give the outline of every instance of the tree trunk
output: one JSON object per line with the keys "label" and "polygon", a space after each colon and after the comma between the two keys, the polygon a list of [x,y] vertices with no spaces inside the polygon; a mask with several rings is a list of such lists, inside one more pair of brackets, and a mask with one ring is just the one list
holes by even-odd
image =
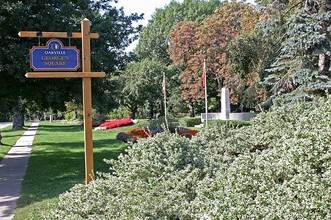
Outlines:
{"label": "tree trunk", "polygon": [[216,109],[217,107],[216,111],[218,112],[221,112],[221,107],[222,103],[221,102],[221,98],[218,98],[216,99],[217,101]]}
{"label": "tree trunk", "polygon": [[133,119],[135,119],[137,114],[138,108],[137,106],[132,106],[134,107],[130,106],[129,107],[129,108],[131,112],[130,118],[131,117]]}
{"label": "tree trunk", "polygon": [[24,125],[24,121],[23,106],[22,102],[21,97],[19,97],[17,103],[17,105],[13,112],[14,112],[13,119],[13,123],[12,128],[15,129],[22,129]]}
{"label": "tree trunk", "polygon": [[189,111],[190,117],[195,117],[195,115],[194,102],[191,100],[190,99],[188,106],[189,107]]}
{"label": "tree trunk", "polygon": [[136,111],[131,111],[131,118],[134,119],[136,118]]}
{"label": "tree trunk", "polygon": [[[319,54],[319,63],[318,61],[319,72],[322,74],[327,74],[329,70],[330,66],[330,57],[328,54],[324,53],[323,54]],[[331,4],[329,0],[325,0],[327,1],[322,1],[322,3],[319,11],[324,13],[330,11],[331,9]],[[327,33],[328,28],[330,25],[330,21],[324,21],[322,25],[321,33],[323,34]]]}
{"label": "tree trunk", "polygon": [[219,78],[217,78],[217,86],[218,90],[216,91],[218,91],[218,95],[216,96],[218,96],[217,101],[217,112],[221,112],[221,104],[222,106],[221,99],[221,93],[223,85],[223,80]]}
{"label": "tree trunk", "polygon": [[318,64],[319,68],[319,72],[322,74],[327,74],[328,71],[330,67],[330,56],[329,56],[326,54],[319,54],[319,60]]}
{"label": "tree trunk", "polygon": [[12,128],[15,129],[19,129],[23,128],[24,124],[24,118],[23,114],[19,111],[18,111],[14,113],[13,120],[13,124]]}
{"label": "tree trunk", "polygon": [[154,102],[150,101],[149,102],[149,118],[152,119],[154,118]]}

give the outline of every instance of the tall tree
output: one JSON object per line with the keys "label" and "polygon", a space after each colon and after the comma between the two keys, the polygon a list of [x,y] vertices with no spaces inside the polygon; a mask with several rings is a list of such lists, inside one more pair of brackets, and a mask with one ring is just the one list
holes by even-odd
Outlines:
{"label": "tall tree", "polygon": [[330,56],[330,30],[329,30],[331,14],[330,9],[330,3],[327,1],[305,1],[305,5],[300,8],[288,18],[285,24],[286,28],[286,33],[282,39],[280,48],[280,52],[271,66],[266,71],[267,75],[264,80],[264,83],[270,92],[270,100],[273,100],[277,97],[281,96],[288,102],[294,101],[299,99],[304,100],[309,100],[316,95],[325,95],[325,93],[331,91]]}
{"label": "tall tree", "polygon": [[177,23],[181,21],[192,21],[199,22],[203,21],[205,17],[213,13],[217,7],[221,4],[219,0],[185,0],[181,3],[176,1],[171,1],[171,3],[162,9],[157,9],[146,27],[142,31],[136,50],[136,52],[140,58],[158,58],[164,62],[168,64],[170,61],[167,49],[168,46],[166,42],[170,32]]}
{"label": "tall tree", "polygon": [[190,116],[193,117],[195,116],[194,104],[198,98],[202,96],[200,81],[197,69],[198,69],[202,66],[199,66],[202,57],[193,56],[197,49],[197,34],[199,26],[196,22],[188,21],[183,21],[178,23],[175,27],[176,32],[171,32],[170,36],[171,44],[169,50],[171,60],[183,71],[180,75],[181,87],[181,95],[183,100],[188,102],[188,106],[190,111]]}
{"label": "tall tree", "polygon": [[142,107],[144,104],[148,104],[149,114],[149,118],[154,118],[156,112],[160,112],[157,108],[157,104],[162,102],[162,94],[161,89],[162,79],[163,73],[168,74],[167,66],[161,62],[157,60],[153,59],[143,59],[143,60],[135,62],[130,63],[122,74],[118,77],[119,81],[122,86],[122,91],[120,99],[121,103],[130,109],[133,118],[135,118],[138,108]]}
{"label": "tall tree", "polygon": [[184,67],[183,71],[181,75],[183,92],[185,97],[186,91],[191,91],[189,102],[198,100],[201,96],[197,89],[201,84],[198,75],[201,70],[204,58],[207,64],[207,72],[212,75],[217,82],[218,88],[215,89],[218,91],[218,96],[220,96],[220,92],[223,85],[229,85],[231,77],[229,68],[228,53],[227,48],[232,40],[242,33],[249,32],[253,29],[259,18],[259,13],[255,8],[247,4],[232,2],[234,3],[225,3],[220,7],[211,15],[204,20],[200,25],[192,23],[180,23],[175,27],[171,33],[171,43],[170,50],[171,58],[175,63]]}
{"label": "tall tree", "polygon": [[[12,111],[18,120],[24,112],[24,106],[34,101],[42,109],[47,109],[51,107],[54,109],[59,109],[64,107],[64,101],[68,101],[75,97],[80,98],[81,90],[81,84],[79,80],[39,80],[25,79],[24,75],[29,69],[28,59],[29,49],[32,45],[45,44],[45,39],[20,39],[16,34],[21,30],[60,31],[80,31],[80,22],[84,17],[88,17],[92,23],[92,31],[101,32],[101,38],[96,42],[92,44],[92,58],[93,69],[98,70],[105,70],[108,74],[118,67],[123,66],[123,61],[127,59],[123,49],[131,40],[135,38],[139,29],[133,27],[132,22],[142,18],[137,14],[133,14],[126,17],[122,9],[118,9],[110,5],[111,1],[102,0],[98,1],[82,0],[77,1],[59,0],[44,1],[38,0],[28,1],[6,0],[1,2],[0,7],[0,25],[1,29],[0,36],[0,97],[5,97],[6,101],[1,101],[0,105],[6,105],[7,110]],[[102,94],[105,89],[107,80],[95,80],[93,89]],[[79,41],[72,40],[70,44],[79,46]],[[64,41],[65,45],[70,42]],[[23,126],[20,122],[19,126]]]}

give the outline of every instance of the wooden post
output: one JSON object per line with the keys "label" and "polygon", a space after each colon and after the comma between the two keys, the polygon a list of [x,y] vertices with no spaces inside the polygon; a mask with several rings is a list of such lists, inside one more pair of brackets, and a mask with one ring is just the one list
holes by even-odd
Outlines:
{"label": "wooden post", "polygon": [[[85,159],[85,180],[86,184],[93,180],[94,176],[93,175],[93,151],[92,128],[92,111],[91,82],[91,78],[87,77],[82,79],[83,97],[83,103],[84,125],[84,137]],[[82,43],[82,72],[91,72],[90,48],[90,21],[86,18],[81,21]]]}
{"label": "wooden post", "polygon": [[[93,168],[93,150],[92,127],[92,110],[91,79],[99,77],[105,77],[105,72],[91,72],[90,45],[90,39],[94,39],[99,38],[99,33],[90,33],[90,21],[86,18],[81,21],[81,32],[75,32],[70,34],[72,35],[70,38],[82,38],[82,72],[62,72],[64,70],[60,69],[61,72],[28,72],[25,76],[28,78],[82,78],[83,96],[84,127],[85,170],[85,183],[87,184],[94,179]],[[48,38],[68,38],[68,32],[48,32],[26,31],[22,31],[17,34],[21,37],[30,37],[35,38],[39,37]],[[37,35],[40,34],[41,36]]]}

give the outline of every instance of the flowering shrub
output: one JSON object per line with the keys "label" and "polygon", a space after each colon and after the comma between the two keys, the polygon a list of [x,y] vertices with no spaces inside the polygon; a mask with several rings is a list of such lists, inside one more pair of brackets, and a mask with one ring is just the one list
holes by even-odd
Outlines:
{"label": "flowering shrub", "polygon": [[188,117],[183,117],[185,118],[181,118],[179,121],[180,125],[186,127],[195,127],[193,126],[198,125],[202,124],[201,119],[200,117],[194,117],[196,118]]}
{"label": "flowering shrub", "polygon": [[311,103],[301,103],[294,106],[284,106],[267,113],[262,113],[248,126],[238,128],[220,127],[199,134],[191,139],[183,138],[176,134],[166,133],[159,134],[154,137],[140,140],[130,148],[116,160],[106,161],[111,165],[112,173],[104,174],[89,185],[77,185],[67,192],[61,195],[58,207],[45,215],[46,219],[331,219],[331,112],[331,97],[327,101],[321,100]]}

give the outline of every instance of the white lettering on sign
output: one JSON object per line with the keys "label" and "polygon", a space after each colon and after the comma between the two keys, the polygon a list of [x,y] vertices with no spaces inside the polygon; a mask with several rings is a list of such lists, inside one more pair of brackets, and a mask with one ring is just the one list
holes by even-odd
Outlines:
{"label": "white lettering on sign", "polygon": [[65,52],[67,51],[57,51],[47,50],[43,52],[45,53],[43,54],[48,55],[65,55],[66,53]]}

